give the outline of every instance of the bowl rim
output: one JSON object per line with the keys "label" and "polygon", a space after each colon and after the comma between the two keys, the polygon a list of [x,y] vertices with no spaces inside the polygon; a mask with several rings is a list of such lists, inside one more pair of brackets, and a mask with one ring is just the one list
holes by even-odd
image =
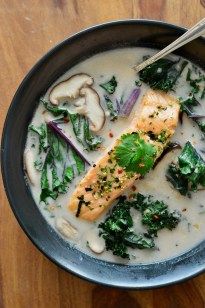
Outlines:
{"label": "bowl rim", "polygon": [[[9,185],[7,181],[7,175],[6,167],[4,161],[4,147],[6,139],[6,134],[7,126],[9,123],[10,114],[12,113],[13,104],[17,97],[24,87],[24,84],[32,75],[44,61],[53,54],[59,49],[70,42],[87,33],[100,29],[106,28],[111,26],[120,25],[129,25],[134,24],[151,25],[155,24],[170,29],[176,30],[183,33],[188,29],[171,23],[152,19],[121,19],[119,20],[115,20],[90,26],[73,34],[61,41],[56,44],[41,57],[32,67],[26,74],[17,89],[13,97],[7,112],[5,119],[2,133],[1,148],[1,168],[2,176],[4,187],[9,204],[16,219],[26,235],[40,252],[56,265],[62,269],[78,277],[86,280],[90,282],[105,286],[131,290],[142,290],[159,288],[170,285],[185,281],[196,276],[205,272],[205,265],[203,269],[196,270],[181,278],[176,279],[172,281],[167,281],[160,283],[156,283],[151,286],[140,286],[128,285],[130,286],[120,285],[99,281],[83,274],[78,273],[71,269],[69,269],[64,265],[54,258],[52,256],[49,252],[44,250],[42,246],[31,236],[29,230],[25,227],[24,222],[20,219],[14,206],[12,200],[13,200],[12,196],[10,192]],[[201,37],[197,39],[205,43],[205,38]]]}

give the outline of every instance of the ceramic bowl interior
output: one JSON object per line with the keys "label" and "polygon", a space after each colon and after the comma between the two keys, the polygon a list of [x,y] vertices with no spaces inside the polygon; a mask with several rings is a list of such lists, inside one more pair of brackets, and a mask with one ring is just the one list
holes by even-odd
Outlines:
{"label": "ceramic bowl interior", "polygon": [[[170,43],[186,30],[169,24],[154,21],[138,20],[113,22],[93,27],[83,31],[65,40],[50,51],[35,65],[22,82],[14,97],[6,118],[3,134],[1,151],[2,155],[2,171],[4,184],[11,207],[19,223],[27,235],[39,249],[43,253],[51,260],[64,269],[88,280],[107,285],[129,288],[153,288],[177,282],[198,274],[205,270],[205,241],[193,249],[175,258],[158,263],[137,265],[133,266],[115,264],[98,260],[70,247],[46,222],[32,198],[29,188],[26,184],[24,177],[22,157],[26,139],[27,128],[37,105],[39,98],[57,78],[74,65],[88,57],[99,52],[125,46],[139,46],[156,48],[160,49]],[[175,53],[184,56],[204,68],[205,64],[205,41],[200,38],[188,44]]]}

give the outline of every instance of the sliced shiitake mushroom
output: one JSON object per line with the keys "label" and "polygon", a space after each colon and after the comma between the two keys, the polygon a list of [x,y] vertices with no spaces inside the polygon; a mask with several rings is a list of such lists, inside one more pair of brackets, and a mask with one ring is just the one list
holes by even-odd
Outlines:
{"label": "sliced shiitake mushroom", "polygon": [[57,230],[63,235],[67,238],[73,238],[77,236],[77,231],[67,220],[62,217],[57,217],[55,223]]}
{"label": "sliced shiitake mushroom", "polygon": [[105,243],[104,239],[98,236],[94,230],[89,230],[86,236],[86,238],[88,246],[93,252],[98,254],[102,253],[105,249]]}
{"label": "sliced shiitake mushroom", "polygon": [[34,155],[32,151],[30,150],[26,150],[24,154],[24,167],[26,171],[28,177],[32,185],[36,185],[38,181],[38,173],[34,166]]}
{"label": "sliced shiitake mushroom", "polygon": [[103,126],[105,121],[105,114],[103,109],[100,104],[100,98],[98,94],[94,89],[86,87],[85,87],[80,90],[80,95],[85,98],[85,104],[86,106],[85,111],[85,115],[89,120],[89,125],[91,130],[95,132],[99,131]]}
{"label": "sliced shiitake mushroom", "polygon": [[50,102],[54,105],[59,105],[60,102],[65,101],[68,99],[74,99],[78,97],[79,96],[79,92],[81,88],[87,86],[91,86],[93,83],[93,78],[90,76],[84,73],[80,73],[72,76],[67,80],[61,82],[55,86],[54,87],[51,91],[49,96]]}

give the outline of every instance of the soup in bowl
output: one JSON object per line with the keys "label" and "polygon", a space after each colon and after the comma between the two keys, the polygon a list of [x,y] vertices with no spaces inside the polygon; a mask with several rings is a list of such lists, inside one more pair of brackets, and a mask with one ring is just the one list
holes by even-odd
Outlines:
{"label": "soup in bowl", "polygon": [[[204,260],[205,198],[205,152],[204,148],[205,116],[205,73],[203,69],[203,59],[204,41],[199,39],[193,45],[198,51],[198,55],[194,58],[187,46],[177,54],[173,54],[154,63],[137,74],[133,66],[156,53],[158,49],[184,31],[162,23],[139,21],[113,23],[89,29],[62,43],[42,59],[24,81],[17,93],[7,119],[3,142],[3,167],[5,183],[14,211],[27,233],[42,251],[63,267],[91,280],[107,284],[130,287],[150,287],[180,280],[202,270]],[[11,129],[11,118],[16,114],[21,104],[22,112],[15,120],[23,128],[23,132],[13,131],[14,144],[7,140]],[[90,43],[89,47],[80,50],[87,38]],[[12,189],[15,190],[14,185],[20,187],[11,198]],[[17,142],[18,154],[11,152]],[[125,38],[120,34],[120,30],[130,34]],[[11,169],[5,169],[8,159]],[[197,270],[193,264],[197,259],[198,265]],[[47,80],[42,84],[42,76]],[[154,33],[149,36],[149,29]],[[14,158],[18,167],[13,164]],[[19,200],[18,194],[23,191]],[[113,34],[109,37],[108,30]],[[23,205],[18,205],[21,199]]]}

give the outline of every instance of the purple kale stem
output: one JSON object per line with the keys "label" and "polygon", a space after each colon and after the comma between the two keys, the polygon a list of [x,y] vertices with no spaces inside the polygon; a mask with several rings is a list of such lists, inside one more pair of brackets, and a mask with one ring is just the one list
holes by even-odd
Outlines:
{"label": "purple kale stem", "polygon": [[62,137],[62,138],[67,144],[71,146],[82,159],[83,160],[89,165],[91,165],[91,164],[83,155],[72,142],[62,131],[62,129],[58,127],[58,125],[52,121],[51,121],[47,123],[48,127],[50,128],[61,137]]}
{"label": "purple kale stem", "polygon": [[119,116],[121,107],[118,100],[118,99],[116,99],[117,112]]}
{"label": "purple kale stem", "polygon": [[139,96],[141,91],[140,88],[135,88],[131,93],[130,95],[123,105],[121,109],[120,115],[121,114],[123,116],[129,116],[131,112],[133,107],[137,100]]}

